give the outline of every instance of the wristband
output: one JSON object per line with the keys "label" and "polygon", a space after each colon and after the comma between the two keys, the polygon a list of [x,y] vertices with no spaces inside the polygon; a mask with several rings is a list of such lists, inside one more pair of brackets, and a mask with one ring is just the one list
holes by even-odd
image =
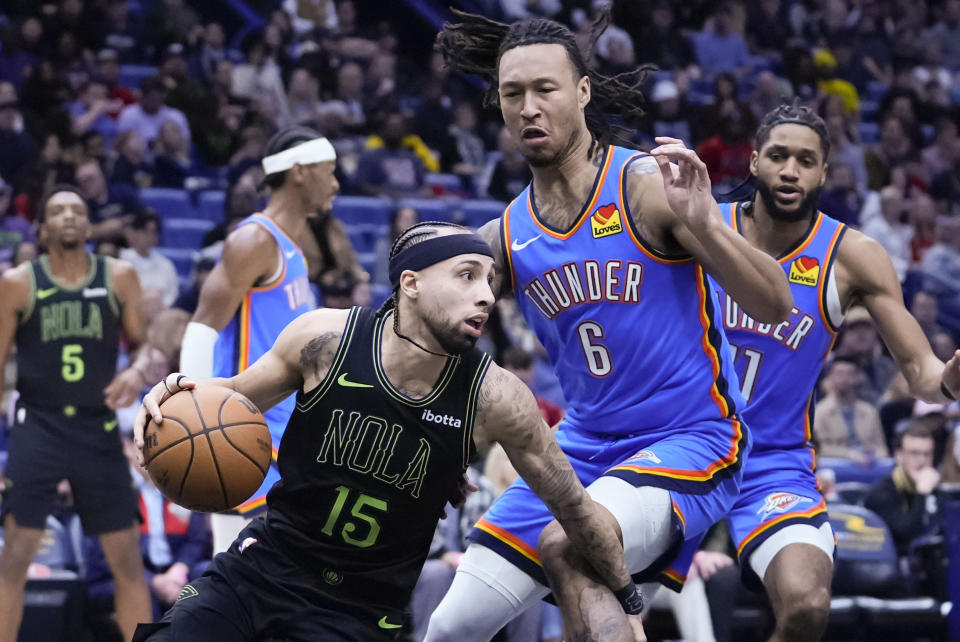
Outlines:
{"label": "wristband", "polygon": [[644,605],[642,591],[632,580],[628,585],[614,592],[614,594],[620,603],[624,611],[628,615],[636,615],[641,613]]}
{"label": "wristband", "polygon": [[957,399],[951,392],[942,379],[940,388],[943,395],[947,398],[952,401],[956,401]]}

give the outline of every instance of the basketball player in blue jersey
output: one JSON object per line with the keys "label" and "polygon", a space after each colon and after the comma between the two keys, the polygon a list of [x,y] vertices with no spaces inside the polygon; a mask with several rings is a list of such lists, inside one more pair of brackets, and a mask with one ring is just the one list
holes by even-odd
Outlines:
{"label": "basketball player in blue jersey", "polygon": [[834,540],[814,474],[815,461],[811,441],[815,385],[843,319],[843,311],[860,304],[868,309],[915,397],[937,403],[955,399],[960,391],[960,351],[945,365],[933,353],[918,323],[904,307],[901,288],[888,254],[877,242],[817,210],[818,198],[826,176],[830,142],[824,121],[809,109],[795,104],[778,107],[765,116],[756,134],[749,168],[758,190],[750,202],[723,204],[726,222],[754,246],[777,258],[790,283],[795,304],[788,319],[778,324],[761,323],[750,317],[722,287],[716,292],[746,404],[741,414],[752,430],[754,446],[744,472],[741,493],[729,517],[746,584],[767,589],[778,622],[772,640],[819,640],[829,616]]}
{"label": "basketball player in blue jersey", "polygon": [[[771,323],[783,321],[792,306],[785,275],[772,258],[755,249],[725,225],[713,199],[704,163],[678,141],[665,138],[651,156],[611,145],[607,115],[635,124],[643,98],[637,86],[589,71],[572,33],[557,22],[539,18],[509,25],[459,12],[459,24],[444,26],[437,44],[450,66],[491,80],[491,96],[500,106],[506,127],[530,165],[535,179],[497,220],[480,231],[498,252],[504,290],[514,289],[522,314],[550,355],[570,409],[556,437],[594,499],[606,509],[607,525],[621,536],[631,572],[680,588],[694,544],[709,526],[727,513],[739,491],[742,462],[749,447],[749,433],[737,414],[742,403],[707,274],[722,282],[745,309]],[[549,593],[537,541],[552,517],[522,481],[508,489],[477,524],[450,591],[431,619],[426,640],[489,640],[502,625]],[[553,586],[569,638],[603,635],[632,626],[615,594],[588,577],[571,575]],[[598,603],[601,614],[589,622],[578,616],[583,602]],[[549,550],[567,550],[566,536],[558,528]]]}
{"label": "basketball player in blue jersey", "polygon": [[[227,237],[221,258],[204,284],[196,311],[186,330],[181,346],[181,368],[192,377],[228,377],[243,371],[269,350],[280,333],[294,318],[313,308],[305,259],[297,241],[307,228],[307,218],[322,213],[329,213],[339,186],[334,174],[336,156],[332,145],[315,131],[305,127],[292,127],[280,131],[268,142],[263,165],[266,184],[273,190],[264,212],[249,216]],[[275,466],[271,466],[264,482],[251,498],[229,513],[212,516],[215,553],[225,550],[248,521],[265,510],[266,493],[279,477]],[[295,404],[294,396],[290,396],[265,414],[273,439],[274,459],[283,432]]]}

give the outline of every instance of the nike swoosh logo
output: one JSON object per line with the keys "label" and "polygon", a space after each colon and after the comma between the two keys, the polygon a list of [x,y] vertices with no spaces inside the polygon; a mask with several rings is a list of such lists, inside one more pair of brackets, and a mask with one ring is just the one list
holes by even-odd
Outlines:
{"label": "nike swoosh logo", "polygon": [[394,624],[387,622],[386,615],[378,621],[378,626],[383,629],[394,629],[401,628],[402,624]]}
{"label": "nike swoosh logo", "polygon": [[36,296],[37,300],[42,300],[54,294],[58,291],[59,288],[53,287],[51,288],[43,289],[37,291]]}
{"label": "nike swoosh logo", "polygon": [[285,257],[289,260],[294,258],[297,254],[296,250],[292,250],[290,251],[285,253]]}
{"label": "nike swoosh logo", "polygon": [[534,237],[520,244],[517,239],[513,239],[512,246],[513,251],[519,251],[523,249],[533,242],[537,240],[542,236],[539,234]]}
{"label": "nike swoosh logo", "polygon": [[346,379],[348,373],[342,373],[337,379],[337,383],[343,387],[364,388],[373,388],[373,385],[361,383],[353,382]]}

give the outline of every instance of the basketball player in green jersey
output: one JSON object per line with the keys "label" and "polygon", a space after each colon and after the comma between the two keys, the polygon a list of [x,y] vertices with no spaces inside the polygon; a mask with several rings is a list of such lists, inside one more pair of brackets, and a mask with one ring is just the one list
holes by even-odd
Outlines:
{"label": "basketball player in green jersey", "polygon": [[[601,522],[600,506],[590,499],[541,416],[534,396],[517,378],[474,347],[494,300],[490,285],[493,275],[492,251],[480,237],[458,226],[428,223],[410,227],[394,245],[389,266],[394,295],[380,311],[362,308],[310,311],[289,324],[270,351],[248,369],[231,378],[207,380],[236,389],[264,410],[297,390],[297,406],[285,430],[278,454],[281,479],[268,493],[266,517],[252,522],[203,577],[190,585],[160,624],[140,628],[137,640],[163,641],[284,639],[363,642],[398,639],[404,611],[427,555],[438,519],[478,444],[498,440],[518,471],[553,512],[605,584],[637,601],[638,589],[632,584],[617,534]],[[162,420],[160,402],[194,383],[174,372],[148,394],[134,427],[135,441],[142,448],[146,419]],[[609,638],[610,642],[632,640],[633,636]]]}
{"label": "basketball player in green jersey", "polygon": [[126,641],[132,637],[137,621],[150,618],[151,609],[139,547],[138,504],[121,443],[114,410],[135,401],[144,384],[145,355],[121,373],[116,371],[119,336],[122,331],[131,349],[145,338],[145,324],[140,310],[141,288],[132,266],[125,262],[89,254],[84,247],[91,229],[86,204],[75,187],[54,187],[40,210],[40,239],[50,253],[5,272],[0,280],[0,362],[4,363],[13,344],[17,349],[19,397],[10,436],[10,447],[2,509],[4,544],[0,558],[0,642],[15,642],[22,614],[24,589],[28,569],[40,544],[47,517],[55,510],[56,486],[63,479],[68,479],[85,534],[97,534],[116,583],[116,615]]}

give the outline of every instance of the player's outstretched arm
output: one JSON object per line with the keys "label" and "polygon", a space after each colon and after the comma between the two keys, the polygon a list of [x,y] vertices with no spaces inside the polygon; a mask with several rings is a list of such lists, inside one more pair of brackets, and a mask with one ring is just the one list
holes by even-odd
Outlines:
{"label": "player's outstretched arm", "polygon": [[934,354],[927,339],[918,323],[904,305],[901,287],[889,256],[879,243],[855,230],[847,230],[839,249],[836,264],[837,287],[845,308],[858,303],[865,306],[876,324],[882,338],[896,361],[908,384],[912,395],[929,402],[940,403],[951,400],[944,392],[944,388],[954,398],[960,398],[960,350],[945,364]]}
{"label": "player's outstretched arm", "polygon": [[706,166],[693,150],[686,148],[680,140],[658,136],[656,140],[660,145],[650,152],[659,167],[659,171],[648,162],[638,161],[632,166],[628,184],[631,212],[640,229],[656,228],[664,230],[710,274],[752,318],[765,323],[778,323],[789,317],[793,306],[793,299],[785,273],[777,261],[763,251],[752,246],[725,223],[711,192],[711,185]]}
{"label": "player's outstretched arm", "polygon": [[477,421],[474,435],[475,441],[496,441],[500,443],[514,467],[555,516],[575,547],[589,562],[602,582],[614,591],[632,583],[625,561],[616,523],[607,521],[609,513],[590,498],[542,417],[533,394],[516,376],[492,364],[481,387],[477,410]]}

